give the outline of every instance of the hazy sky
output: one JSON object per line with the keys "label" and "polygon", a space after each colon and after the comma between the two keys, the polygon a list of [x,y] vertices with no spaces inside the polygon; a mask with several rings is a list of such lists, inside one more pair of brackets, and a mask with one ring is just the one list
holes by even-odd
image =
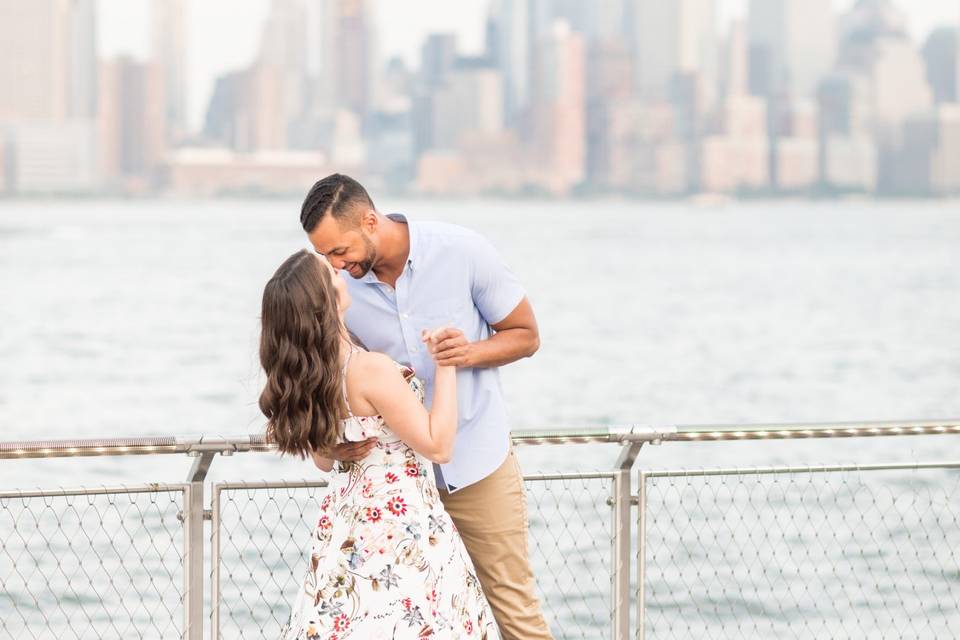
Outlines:
{"label": "hazy sky", "polygon": [[[189,104],[192,124],[197,125],[202,121],[214,77],[227,71],[241,68],[250,62],[259,44],[261,27],[269,5],[268,0],[200,0],[188,2],[190,85]],[[420,46],[427,33],[440,31],[455,32],[465,53],[478,52],[482,45],[484,22],[490,0],[375,0],[379,25],[377,34],[382,56],[402,55],[411,65],[417,62]],[[148,0],[98,0],[100,40],[100,53],[106,56],[127,53],[140,57],[146,55]],[[914,37],[919,40],[940,24],[960,22],[960,0],[898,0],[909,17]],[[718,0],[723,21],[744,14],[747,0]],[[856,0],[833,0],[838,11],[846,11]],[[581,0],[587,3],[604,0]]]}

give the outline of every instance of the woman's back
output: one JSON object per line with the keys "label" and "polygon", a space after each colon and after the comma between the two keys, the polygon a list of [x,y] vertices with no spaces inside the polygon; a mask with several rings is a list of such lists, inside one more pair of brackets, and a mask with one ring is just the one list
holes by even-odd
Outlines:
{"label": "woman's back", "polygon": [[[327,638],[332,631],[339,639],[376,637],[421,638],[435,632],[439,637],[485,638],[493,620],[463,544],[442,504],[432,476],[430,462],[394,433],[380,414],[354,415],[351,408],[363,395],[365,359],[378,354],[351,354],[345,361],[344,390],[349,415],[341,421],[343,441],[357,442],[376,437],[376,444],[362,460],[344,464],[332,475],[312,539],[310,569],[295,604],[285,638]],[[393,363],[414,393],[423,402],[423,386],[410,369]],[[350,364],[356,358],[356,371]]]}

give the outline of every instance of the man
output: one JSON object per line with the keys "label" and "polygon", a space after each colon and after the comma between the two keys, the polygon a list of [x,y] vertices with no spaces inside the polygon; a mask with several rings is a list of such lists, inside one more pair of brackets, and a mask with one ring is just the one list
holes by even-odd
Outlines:
{"label": "man", "polygon": [[[552,638],[540,609],[528,556],[526,501],[520,471],[510,443],[509,428],[497,367],[534,354],[540,345],[534,312],[518,280],[506,267],[490,243],[476,233],[453,225],[409,220],[399,214],[380,215],[365,189],[350,177],[335,173],[315,183],[301,209],[301,223],[316,251],[326,257],[335,268],[348,270],[352,304],[346,315],[347,326],[369,349],[386,353],[395,360],[413,366],[425,384],[428,402],[432,396],[433,366],[420,330],[447,327],[437,339],[436,361],[458,366],[458,436],[450,463],[433,466],[441,498],[459,530],[495,616],[503,640],[536,640]],[[364,457],[376,440],[339,446],[331,455],[348,462]]]}

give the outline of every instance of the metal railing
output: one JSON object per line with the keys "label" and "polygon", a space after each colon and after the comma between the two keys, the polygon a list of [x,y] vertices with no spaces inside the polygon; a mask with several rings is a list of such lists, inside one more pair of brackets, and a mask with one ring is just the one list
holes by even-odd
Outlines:
{"label": "metal railing", "polygon": [[960,618],[960,462],[918,464],[886,464],[668,470],[639,473],[637,638],[746,637],[873,637],[928,638],[952,637]]}
{"label": "metal railing", "polygon": [[90,488],[65,490],[0,491],[0,637],[21,639],[86,637],[92,632],[98,638],[169,637],[182,634],[176,613],[184,604],[184,568],[187,562],[178,515],[189,502],[190,486],[185,484]]}
{"label": "metal railing", "polygon": [[[960,421],[943,421],[729,426],[636,426],[578,430],[521,431],[513,436],[516,444],[614,443],[621,449],[613,469],[592,473],[554,473],[525,475],[531,525],[531,554],[543,603],[557,638],[731,637],[871,635],[895,628],[897,636],[932,635],[960,625],[960,511],[957,506],[960,462],[667,470],[632,470],[645,443],[959,435]],[[236,437],[87,439],[0,443],[0,459],[177,454],[195,457],[185,484],[36,491],[0,490],[0,637],[179,637],[194,640],[204,637],[208,610],[210,637],[274,638],[288,615],[285,602],[302,577],[315,500],[325,482],[213,483],[207,508],[205,478],[216,455],[274,451],[259,435]],[[205,577],[209,576],[209,604],[205,603]]]}

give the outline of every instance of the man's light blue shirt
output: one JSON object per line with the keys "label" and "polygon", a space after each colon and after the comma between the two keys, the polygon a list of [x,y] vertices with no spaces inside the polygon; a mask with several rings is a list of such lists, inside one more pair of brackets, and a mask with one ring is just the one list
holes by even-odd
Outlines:
{"label": "man's light blue shirt", "polygon": [[[407,222],[410,242],[408,260],[394,288],[380,281],[372,270],[360,279],[345,277],[353,301],[346,314],[346,326],[372,351],[383,352],[398,362],[412,366],[425,385],[426,402],[429,408],[433,395],[435,365],[420,337],[421,330],[450,326],[460,329],[471,342],[489,338],[493,332],[491,326],[503,320],[523,299],[525,292],[515,275],[506,266],[490,242],[475,232],[452,224],[412,221],[398,214],[390,214],[391,219]],[[494,471],[504,462],[509,446],[509,424],[497,368],[461,368],[457,372],[458,433],[451,462],[435,466],[438,484],[450,490],[459,489],[479,481]]]}

